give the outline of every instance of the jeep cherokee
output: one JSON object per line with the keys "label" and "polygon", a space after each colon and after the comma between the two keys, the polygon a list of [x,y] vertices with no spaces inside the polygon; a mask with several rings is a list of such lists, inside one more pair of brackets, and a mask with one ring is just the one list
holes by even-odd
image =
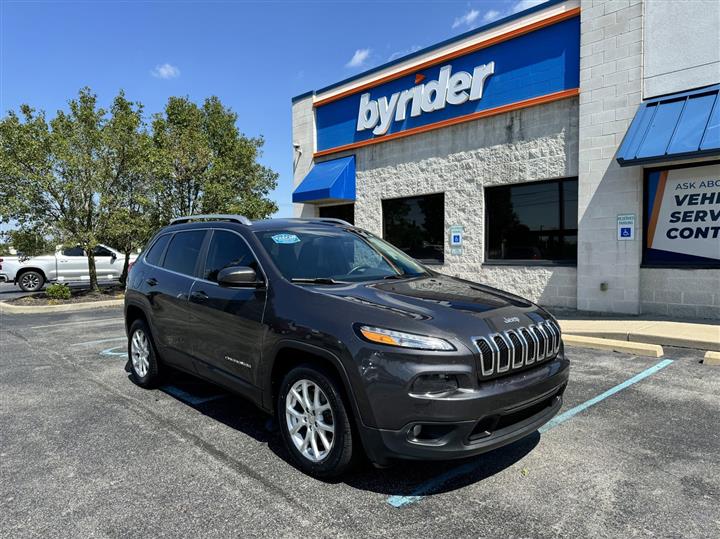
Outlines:
{"label": "jeep cherokee", "polygon": [[252,222],[241,216],[214,215],[179,218],[157,233],[130,270],[125,305],[130,375],[139,386],[152,387],[174,367],[239,393],[276,418],[285,444],[294,461],[309,474],[326,477],[342,473],[361,451],[378,465],[385,465],[396,459],[455,459],[479,454],[523,438],[551,419],[560,409],[569,371],[558,323],[547,311],[522,298],[476,283],[439,274],[373,234],[336,219],[278,219]]}

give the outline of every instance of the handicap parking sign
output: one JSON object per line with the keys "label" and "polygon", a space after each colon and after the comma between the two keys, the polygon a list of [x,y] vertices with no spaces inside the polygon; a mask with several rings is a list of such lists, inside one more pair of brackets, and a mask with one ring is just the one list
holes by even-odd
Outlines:
{"label": "handicap parking sign", "polygon": [[634,240],[635,222],[635,214],[622,214],[617,216],[617,239],[626,241],[629,240]]}

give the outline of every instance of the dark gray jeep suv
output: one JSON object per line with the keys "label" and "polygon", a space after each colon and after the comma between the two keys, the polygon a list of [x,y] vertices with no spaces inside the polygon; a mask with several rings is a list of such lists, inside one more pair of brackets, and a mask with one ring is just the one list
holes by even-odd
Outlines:
{"label": "dark gray jeep suv", "polygon": [[301,469],[316,476],[335,476],[347,468],[354,455],[364,451],[372,461],[382,466],[395,459],[452,459],[480,454],[524,437],[552,418],[560,408],[569,373],[558,324],[548,312],[524,299],[480,284],[438,274],[374,235],[336,219],[292,219],[251,222],[242,216],[196,216],[176,220],[156,234],[130,271],[125,302],[130,374],[141,387],[152,387],[172,366],[235,391],[275,416],[288,450]]}

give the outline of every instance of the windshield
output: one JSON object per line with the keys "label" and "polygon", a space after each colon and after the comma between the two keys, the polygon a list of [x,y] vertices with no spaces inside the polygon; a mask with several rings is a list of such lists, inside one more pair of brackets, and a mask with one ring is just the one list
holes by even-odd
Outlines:
{"label": "windshield", "polygon": [[298,226],[280,230],[260,231],[255,233],[279,270],[287,280],[304,281],[319,280],[345,282],[354,282],[424,275],[428,272],[418,263],[401,251],[384,241],[366,232],[349,230],[332,227],[325,229]]}

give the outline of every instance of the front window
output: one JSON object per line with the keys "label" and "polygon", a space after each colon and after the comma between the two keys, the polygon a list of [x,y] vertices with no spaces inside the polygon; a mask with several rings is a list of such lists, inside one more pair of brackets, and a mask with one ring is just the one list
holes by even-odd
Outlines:
{"label": "front window", "polygon": [[344,282],[355,282],[422,275],[426,274],[426,270],[419,264],[396,248],[377,237],[365,232],[353,231],[332,227],[323,228],[298,226],[287,229],[255,232],[257,236],[279,270],[286,279],[299,281],[320,279]]}
{"label": "front window", "polygon": [[213,282],[217,282],[217,278],[220,271],[226,268],[237,266],[249,266],[257,270],[253,255],[243,238],[232,232],[220,230],[214,231],[208,248],[208,252],[203,272],[203,278]]}

